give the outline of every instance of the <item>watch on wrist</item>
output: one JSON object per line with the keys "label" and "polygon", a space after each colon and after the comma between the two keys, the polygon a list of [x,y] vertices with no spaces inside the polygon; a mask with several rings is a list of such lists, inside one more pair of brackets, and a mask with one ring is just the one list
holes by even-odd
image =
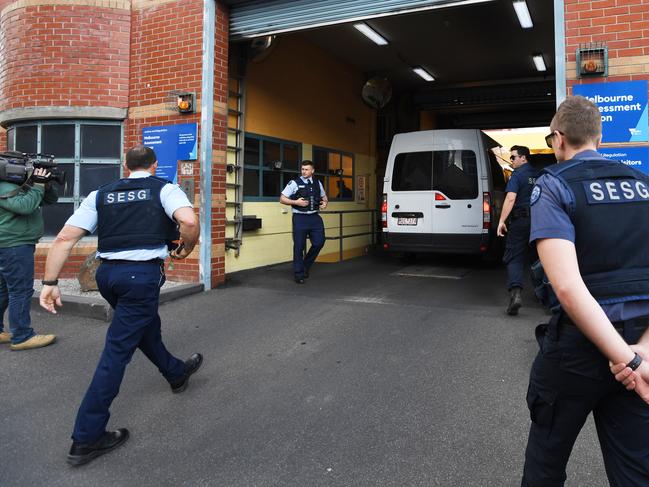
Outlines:
{"label": "watch on wrist", "polygon": [[630,368],[631,370],[635,371],[640,365],[642,361],[642,357],[637,353],[636,352],[634,357],[626,366]]}
{"label": "watch on wrist", "polygon": [[55,280],[42,280],[42,285],[47,286],[54,286],[58,285],[58,279],[53,279]]}

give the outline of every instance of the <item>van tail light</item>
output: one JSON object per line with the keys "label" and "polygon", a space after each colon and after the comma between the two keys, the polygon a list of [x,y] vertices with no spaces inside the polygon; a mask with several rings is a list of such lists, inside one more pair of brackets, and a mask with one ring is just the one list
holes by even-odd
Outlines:
{"label": "van tail light", "polygon": [[387,213],[388,209],[387,194],[383,194],[383,198],[381,206],[381,212],[382,228],[387,228]]}
{"label": "van tail light", "polygon": [[491,196],[489,192],[483,192],[483,230],[489,230],[491,227]]}
{"label": "van tail light", "polygon": [[436,192],[435,195],[435,201],[443,201],[447,199],[440,193]]}

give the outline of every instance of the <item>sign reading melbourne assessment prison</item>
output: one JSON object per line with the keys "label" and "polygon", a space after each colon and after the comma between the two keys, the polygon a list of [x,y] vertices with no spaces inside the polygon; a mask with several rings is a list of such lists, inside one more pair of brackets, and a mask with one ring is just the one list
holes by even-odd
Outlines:
{"label": "sign reading melbourne assessment prison", "polygon": [[151,148],[155,151],[158,161],[156,175],[176,183],[178,160],[196,160],[197,156],[197,124],[195,123],[163,126],[148,127],[142,128],[143,141],[143,145]]}
{"label": "sign reading melbourne assessment prison", "polygon": [[618,82],[577,85],[573,86],[573,94],[586,97],[597,105],[601,114],[604,143],[615,142],[644,142],[649,141],[649,123],[647,107],[648,103],[648,83],[646,79],[640,81]]}

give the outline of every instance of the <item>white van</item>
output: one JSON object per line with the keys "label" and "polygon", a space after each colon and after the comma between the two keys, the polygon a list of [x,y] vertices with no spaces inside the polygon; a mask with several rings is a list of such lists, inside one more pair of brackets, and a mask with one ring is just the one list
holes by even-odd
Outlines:
{"label": "white van", "polygon": [[503,240],[496,237],[497,225],[504,198],[505,180],[503,171],[496,154],[499,144],[478,129],[458,129],[454,130],[434,130],[397,134],[393,139],[387,163],[384,181],[382,212],[383,240],[384,249],[391,251],[452,253],[457,254],[482,254],[496,258],[502,250]]}

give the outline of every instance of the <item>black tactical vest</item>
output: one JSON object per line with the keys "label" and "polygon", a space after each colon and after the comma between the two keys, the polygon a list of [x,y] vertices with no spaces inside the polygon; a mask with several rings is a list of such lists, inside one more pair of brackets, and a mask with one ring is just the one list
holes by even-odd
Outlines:
{"label": "black tactical vest", "polygon": [[562,180],[570,189],[574,197],[574,207],[570,215],[575,231],[575,245],[581,274],[588,289],[601,305],[649,298],[649,176],[619,162],[595,157],[571,161],[546,168],[546,172]]}
{"label": "black tactical vest", "polygon": [[306,183],[299,177],[293,180],[297,185],[298,189],[291,198],[293,200],[297,200],[303,198],[309,201],[309,205],[304,207],[298,206],[293,206],[294,209],[301,212],[309,212],[318,211],[322,198],[321,199],[320,183],[316,179],[312,177],[312,183]]}
{"label": "black tactical vest", "polygon": [[529,217],[530,198],[532,190],[536,182],[536,179],[542,170],[534,166],[529,162],[515,171],[520,171],[519,176],[523,178],[524,182],[521,186],[516,194],[516,198],[513,210],[518,210],[525,209]]}
{"label": "black tactical vest", "polygon": [[98,216],[98,252],[111,252],[129,250],[158,248],[179,237],[176,223],[167,216],[161,203],[160,196],[161,190],[169,181],[153,176],[142,178],[132,178],[122,179],[102,186],[97,190],[96,205]]}

